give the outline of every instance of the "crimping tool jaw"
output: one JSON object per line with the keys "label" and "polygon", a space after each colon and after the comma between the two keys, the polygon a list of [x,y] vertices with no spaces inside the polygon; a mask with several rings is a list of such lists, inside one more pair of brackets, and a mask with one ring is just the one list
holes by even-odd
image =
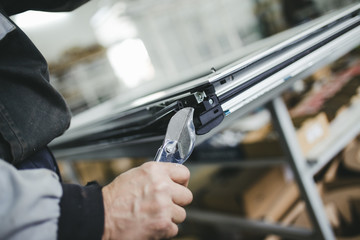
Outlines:
{"label": "crimping tool jaw", "polygon": [[180,110],[171,118],[167,128],[165,138],[162,145],[159,149],[155,157],[154,161],[167,162],[171,162],[175,163],[182,164],[188,159],[194,149],[196,137],[194,124],[193,119],[194,109],[190,107],[187,107]]}

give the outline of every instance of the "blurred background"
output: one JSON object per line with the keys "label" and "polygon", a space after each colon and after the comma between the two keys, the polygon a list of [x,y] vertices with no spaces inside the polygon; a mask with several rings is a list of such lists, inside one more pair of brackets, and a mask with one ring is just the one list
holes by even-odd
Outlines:
{"label": "blurred background", "polygon": [[310,20],[320,15],[357,1],[346,0],[342,1],[330,0],[303,0],[299,1],[285,0],[211,0],[180,0],[176,1],[160,0],[93,0],[71,13],[45,13],[29,11],[14,17],[16,23],[27,33],[49,62],[52,84],[63,94],[75,115],[80,112],[117,96],[122,103],[162,88],[209,74],[212,67],[218,68],[237,60],[248,44]]}
{"label": "blurred background", "polygon": [[[212,68],[218,69],[239,59],[252,43],[267,39],[271,36],[358,1],[351,0],[178,0],[93,0],[71,13],[47,13],[30,11],[14,16],[14,20],[28,35],[46,58],[49,64],[52,85],[63,95],[75,116],[90,108],[111,102],[115,106],[120,106],[140,97],[171,86],[210,74]],[[270,113],[264,109],[258,109],[249,116],[245,116],[229,128],[197,147],[187,164],[192,173],[190,188],[194,194],[194,202],[189,208],[210,210],[252,219],[310,228],[311,224],[306,214],[305,207],[291,171],[281,160],[284,156],[277,136],[272,127]],[[308,153],[313,145],[303,140],[309,129],[317,129],[316,141],[326,140],[329,127],[342,111],[353,104],[359,104],[360,50],[356,49],[349,54],[298,83],[283,95],[297,131],[303,152]],[[326,166],[315,178],[332,226],[339,239],[359,239],[360,209],[360,151],[360,141],[358,136]],[[122,157],[118,159],[81,160],[70,163],[64,159],[60,163],[65,181],[83,183],[94,180],[104,185],[119,174],[148,160]],[[207,224],[189,220],[180,226],[179,240],[216,239],[260,239],[275,240],[280,238],[276,236],[245,231],[220,224]],[[252,159],[256,159],[265,164],[253,164]],[[332,97],[324,98],[319,104],[319,95]]]}

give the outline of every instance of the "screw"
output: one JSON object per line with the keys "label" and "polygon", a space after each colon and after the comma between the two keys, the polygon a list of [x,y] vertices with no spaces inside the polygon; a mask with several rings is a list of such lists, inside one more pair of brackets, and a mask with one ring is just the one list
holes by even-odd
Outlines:
{"label": "screw", "polygon": [[209,100],[210,105],[213,105],[214,103],[214,101],[211,97]]}
{"label": "screw", "polygon": [[172,152],[172,148],[168,146],[165,148],[165,150],[167,153],[171,153]]}

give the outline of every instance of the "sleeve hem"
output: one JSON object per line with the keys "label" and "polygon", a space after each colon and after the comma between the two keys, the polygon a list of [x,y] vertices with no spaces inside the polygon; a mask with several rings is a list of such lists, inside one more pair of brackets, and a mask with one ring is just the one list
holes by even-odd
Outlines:
{"label": "sleeve hem", "polygon": [[62,184],[63,191],[63,195],[60,202],[60,213],[58,232],[58,239],[60,240],[64,239],[91,240],[99,240],[102,236],[104,228],[104,210],[102,192],[102,187],[95,182],[92,182],[87,185],[83,186],[72,184]]}

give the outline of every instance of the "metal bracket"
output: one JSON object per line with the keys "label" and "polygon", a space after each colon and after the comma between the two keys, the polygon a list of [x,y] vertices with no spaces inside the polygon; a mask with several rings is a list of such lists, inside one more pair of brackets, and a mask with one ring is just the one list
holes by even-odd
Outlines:
{"label": "metal bracket", "polygon": [[178,104],[179,108],[189,107],[193,107],[195,111],[194,112],[194,123],[197,135],[202,135],[207,133],[220,124],[223,120],[225,115],[217,97],[213,86],[209,86],[205,91],[201,92],[196,92],[192,95],[185,99],[179,100]]}

